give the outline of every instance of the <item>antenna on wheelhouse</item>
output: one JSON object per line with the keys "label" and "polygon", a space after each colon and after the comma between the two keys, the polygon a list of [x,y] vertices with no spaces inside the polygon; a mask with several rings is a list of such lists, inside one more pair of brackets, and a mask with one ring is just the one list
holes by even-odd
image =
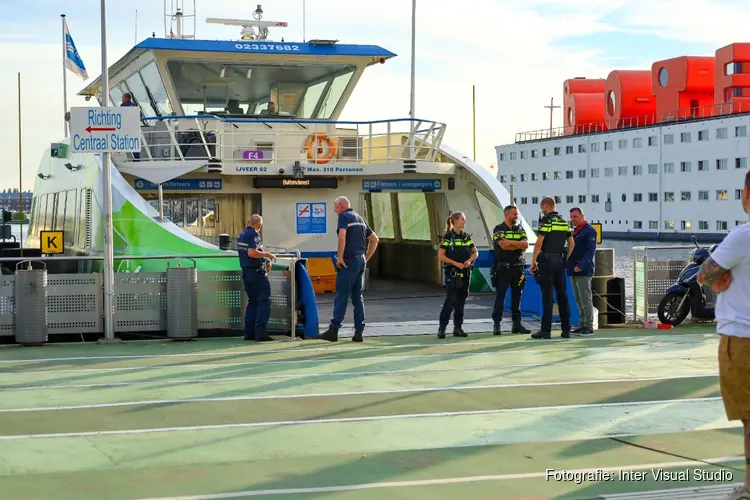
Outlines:
{"label": "antenna on wheelhouse", "polygon": [[263,15],[263,11],[259,3],[256,9],[253,13],[254,20],[243,20],[216,18],[207,18],[206,22],[212,24],[220,24],[232,26],[241,26],[241,40],[268,40],[269,30],[269,26],[276,27],[288,27],[288,23],[279,21],[266,21],[262,20]]}
{"label": "antenna on wheelhouse", "polygon": [[[197,20],[195,0],[169,0],[164,0],[164,29],[166,38],[189,39],[194,39],[196,34]],[[193,26],[192,35],[185,32],[185,19],[193,18]],[[192,13],[186,12],[185,5],[186,1],[188,4],[192,1]]]}

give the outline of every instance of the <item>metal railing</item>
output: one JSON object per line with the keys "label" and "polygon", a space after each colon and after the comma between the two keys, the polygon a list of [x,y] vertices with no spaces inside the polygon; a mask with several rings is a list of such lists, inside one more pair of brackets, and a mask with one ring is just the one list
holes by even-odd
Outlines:
{"label": "metal railing", "polygon": [[447,125],[442,123],[419,119],[400,119],[360,122],[297,119],[292,117],[256,118],[239,118],[210,115],[183,116],[150,117],[142,119],[149,125],[142,127],[142,148],[139,159],[123,154],[114,156],[116,163],[139,161],[208,161],[212,164],[230,163],[262,168],[269,164],[291,165],[298,161],[302,164],[332,165],[338,163],[384,163],[411,159],[410,133],[414,133],[414,159],[436,161]]}
{"label": "metal railing", "polygon": [[[633,321],[645,321],[656,318],[659,303],[669,287],[676,282],[680,273],[690,261],[696,246],[692,245],[677,245],[673,246],[633,246]],[[670,258],[653,258],[654,253],[662,253],[673,252]],[[682,258],[675,258],[677,253],[688,250],[692,250]],[[700,246],[706,249],[710,246]]]}
{"label": "metal railing", "polygon": [[607,120],[574,126],[550,128],[526,132],[516,133],[515,142],[518,143],[576,135],[588,134],[615,130],[645,127],[666,123],[696,120],[733,114],[750,112],[750,101],[739,101],[735,102],[688,108],[624,118],[617,120]]}
{"label": "metal railing", "polygon": [[[49,334],[104,334],[104,299],[103,274],[94,273],[75,273],[47,274],[46,291],[47,329]],[[155,332],[167,330],[167,288],[169,276],[166,267],[162,272],[114,273],[114,333]],[[241,333],[244,328],[244,317],[247,300],[240,270],[234,271],[198,271],[198,328],[205,330],[236,330]],[[298,249],[276,254],[278,261],[268,276],[271,284],[271,315],[268,325],[269,332],[288,334],[295,338],[298,316],[296,290],[296,263],[300,260]],[[25,272],[24,267],[12,275],[0,275],[0,336],[16,336],[16,301],[19,294],[16,285],[17,272]],[[115,260],[158,260],[228,258],[237,258],[236,254],[197,254],[189,255],[118,256]],[[62,256],[26,259],[12,258],[0,258],[0,262],[8,262],[101,261],[102,256]]]}

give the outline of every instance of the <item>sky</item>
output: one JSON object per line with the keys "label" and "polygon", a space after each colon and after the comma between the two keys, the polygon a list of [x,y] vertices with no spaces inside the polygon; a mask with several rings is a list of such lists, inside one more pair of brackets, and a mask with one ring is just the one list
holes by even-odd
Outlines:
{"label": "sky", "polygon": [[[472,117],[472,85],[476,88],[476,160],[486,168],[497,164],[494,146],[513,142],[516,133],[549,127],[549,98],[562,105],[562,81],[571,77],[605,78],[614,69],[650,69],[653,61],[685,55],[713,55],[718,47],[743,40],[750,11],[749,2],[722,0],[476,0],[464,3],[452,0],[417,0],[416,29],[416,117],[448,124],[444,142],[471,158],[473,154]],[[17,77],[21,74],[22,165],[24,190],[32,186],[44,148],[64,137],[61,14],[66,14],[69,29],[92,80],[101,73],[101,43],[100,0],[0,0],[0,108],[5,112],[0,143],[5,159],[0,177],[0,189],[18,186],[18,116]],[[385,63],[366,70],[340,119],[360,121],[408,117],[410,93],[411,7],[410,0],[306,0],[305,38],[339,39],[341,43],[381,45],[399,56]],[[265,20],[288,21],[288,28],[272,30],[270,38],[294,42],[303,39],[303,0],[247,1],[227,0],[197,0],[197,39],[239,39],[238,27],[205,24],[206,17],[250,19],[258,1],[262,4]],[[165,36],[163,2],[152,0],[107,1],[107,58],[110,66],[136,43],[153,34]],[[88,83],[68,71],[68,107],[87,105],[76,94]],[[562,112],[557,108],[553,117],[554,126],[562,126]]]}

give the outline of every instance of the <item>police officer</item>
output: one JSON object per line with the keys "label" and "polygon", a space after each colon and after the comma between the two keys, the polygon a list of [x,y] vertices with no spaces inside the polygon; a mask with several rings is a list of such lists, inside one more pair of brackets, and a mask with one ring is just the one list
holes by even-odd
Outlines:
{"label": "police officer", "polygon": [[453,312],[454,329],[453,336],[458,337],[468,337],[462,329],[465,302],[468,296],[469,290],[471,267],[478,256],[478,252],[470,236],[463,231],[466,223],[465,215],[459,211],[451,215],[446,221],[446,229],[438,254],[439,260],[444,263],[446,290],[447,295],[439,319],[438,338],[444,339],[447,325]]}
{"label": "police officer", "polygon": [[570,338],[570,309],[567,293],[567,285],[565,271],[568,259],[574,247],[574,242],[568,221],[556,211],[556,203],[553,197],[546,197],[541,200],[540,207],[543,215],[539,222],[538,237],[534,249],[531,271],[534,275],[541,289],[543,306],[543,314],[540,331],[530,336],[535,339],[551,339],[551,329],[553,302],[553,289],[556,294],[561,322],[562,338]]}
{"label": "police officer", "polygon": [[511,291],[512,333],[518,333],[527,334],[531,332],[522,325],[520,307],[525,278],[524,272],[525,264],[524,253],[528,246],[528,238],[522,225],[517,223],[518,219],[518,209],[512,205],[507,205],[504,210],[505,221],[493,228],[494,256],[494,265],[491,271],[493,275],[492,279],[496,289],[496,296],[493,313],[494,335],[501,335],[501,326],[507,289],[510,285]]}
{"label": "police officer", "polygon": [[365,313],[362,286],[366,264],[373,255],[377,247],[379,240],[377,236],[367,224],[362,217],[351,208],[349,200],[343,196],[334,200],[334,209],[338,217],[338,224],[337,229],[338,239],[336,293],[334,301],[333,317],[329,327],[320,337],[324,340],[334,342],[338,341],[338,332],[345,316],[348,298],[351,296],[354,312],[355,331],[352,341],[357,342],[362,342],[365,325]]}
{"label": "police officer", "polygon": [[269,319],[271,306],[270,298],[271,294],[269,280],[267,274],[271,269],[271,261],[275,261],[276,257],[271,253],[263,251],[260,234],[263,222],[260,215],[254,214],[249,219],[247,228],[239,236],[237,242],[237,248],[242,269],[242,277],[248,300],[245,317],[244,340],[269,341],[273,340],[266,332],[267,323]]}

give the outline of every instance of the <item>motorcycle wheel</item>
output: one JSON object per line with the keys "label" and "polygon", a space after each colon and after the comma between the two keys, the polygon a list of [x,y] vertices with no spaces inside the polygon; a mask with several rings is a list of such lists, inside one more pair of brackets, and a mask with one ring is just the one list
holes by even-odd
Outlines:
{"label": "motorcycle wheel", "polygon": [[682,308],[678,310],[680,303],[684,297],[684,293],[672,292],[665,295],[661,300],[658,306],[658,316],[661,323],[677,326],[683,322],[687,317],[690,311],[690,300],[686,301]]}

